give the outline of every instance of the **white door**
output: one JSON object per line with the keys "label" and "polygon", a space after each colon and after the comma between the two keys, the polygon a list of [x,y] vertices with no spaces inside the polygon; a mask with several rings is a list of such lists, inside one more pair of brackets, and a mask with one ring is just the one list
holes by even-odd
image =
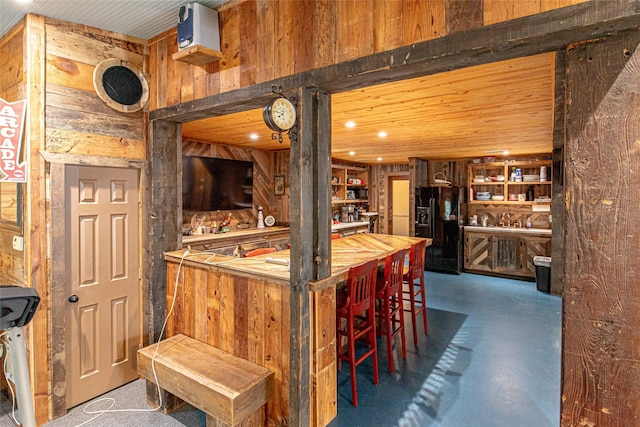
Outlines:
{"label": "white door", "polygon": [[66,389],[67,409],[138,378],[136,370],[136,352],[141,341],[140,331],[139,242],[139,179],[138,170],[82,166],[67,166],[65,179],[68,217],[66,243],[67,264],[66,351]]}
{"label": "white door", "polygon": [[392,182],[392,235],[409,236],[409,181],[404,179],[394,179]]}

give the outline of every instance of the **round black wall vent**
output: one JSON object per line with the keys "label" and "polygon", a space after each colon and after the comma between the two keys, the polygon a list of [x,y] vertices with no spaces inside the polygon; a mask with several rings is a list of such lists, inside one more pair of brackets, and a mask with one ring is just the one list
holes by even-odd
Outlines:
{"label": "round black wall vent", "polygon": [[115,66],[107,69],[102,76],[102,84],[109,97],[117,103],[130,106],[139,102],[142,96],[142,85],[136,74],[129,69],[123,66]]}
{"label": "round black wall vent", "polygon": [[148,99],[148,85],[143,74],[132,65],[126,61],[115,59],[109,59],[99,63],[94,72],[94,87],[98,95],[107,105],[116,110],[122,112],[131,112],[138,111],[143,108]]}

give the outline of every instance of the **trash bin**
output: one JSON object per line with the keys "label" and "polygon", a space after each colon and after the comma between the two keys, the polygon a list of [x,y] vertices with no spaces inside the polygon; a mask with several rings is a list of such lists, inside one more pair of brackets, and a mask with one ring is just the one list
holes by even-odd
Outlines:
{"label": "trash bin", "polygon": [[535,256],[533,261],[535,266],[535,274],[537,289],[538,291],[550,293],[550,277],[551,261],[551,257],[543,256]]}

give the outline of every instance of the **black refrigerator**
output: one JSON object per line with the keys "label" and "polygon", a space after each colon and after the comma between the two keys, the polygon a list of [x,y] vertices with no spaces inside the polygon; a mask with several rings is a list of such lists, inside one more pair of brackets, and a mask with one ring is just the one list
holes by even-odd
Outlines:
{"label": "black refrigerator", "polygon": [[415,225],[415,235],[419,237],[425,237],[433,239],[432,245],[426,247],[425,264],[425,270],[461,274],[463,267],[463,229],[459,224],[461,212],[461,203],[465,194],[464,188],[458,187],[417,187],[415,197],[416,208]]}

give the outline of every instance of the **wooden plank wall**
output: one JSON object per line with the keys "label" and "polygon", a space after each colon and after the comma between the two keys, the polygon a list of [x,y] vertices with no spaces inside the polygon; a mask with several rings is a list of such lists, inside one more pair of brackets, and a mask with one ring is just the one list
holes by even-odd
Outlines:
{"label": "wooden plank wall", "polygon": [[[168,262],[167,267],[167,310],[173,305],[173,311],[167,322],[167,337],[181,333],[274,371],[276,384],[274,397],[267,405],[266,414],[259,412],[253,415],[248,425],[289,425],[285,415],[288,411],[289,385],[285,379],[289,378],[290,363],[288,359],[289,339],[289,287],[282,284],[269,283],[263,280],[240,277],[193,267],[183,264],[179,274],[177,292],[175,287],[179,264]],[[269,422],[264,422],[265,415]]]}
{"label": "wooden plank wall", "polygon": [[541,13],[546,11],[576,4],[590,0],[547,0],[525,1],[503,0],[483,0],[483,17],[484,25],[489,25],[525,16]]}
{"label": "wooden plank wall", "polygon": [[407,0],[394,1],[376,0],[307,0],[301,1],[248,0],[220,9],[220,30],[222,59],[206,66],[194,66],[172,60],[171,55],[177,51],[176,32],[174,28],[149,40],[150,106],[151,110],[201,98],[304,71],[346,61],[422,41],[429,40],[459,31],[487,25],[578,3],[585,0],[550,0],[534,1],[492,0],[477,1]]}
{"label": "wooden plank wall", "polygon": [[122,158],[141,159],[146,158],[146,134],[144,112],[122,113],[108,107],[96,94],[93,85],[93,70],[104,59],[115,58],[128,61],[140,70],[144,70],[145,50],[145,41],[115,34],[110,32],[54,19],[46,18],[46,134],[46,151],[58,153],[97,155]]}
{"label": "wooden plank wall", "polygon": [[620,36],[576,44],[567,49],[566,64],[565,219],[565,278],[563,316],[563,340],[562,426],[625,426],[638,425],[640,417],[640,312],[638,254],[640,250],[640,218],[638,204],[640,197],[640,153],[637,148],[640,135],[640,34],[637,30]]}
{"label": "wooden plank wall", "polygon": [[[37,289],[41,297],[39,312],[30,326],[33,332],[29,344],[32,357],[32,371],[37,423],[41,424],[49,420],[52,403],[50,370],[51,349],[55,347],[50,340],[49,312],[51,308],[47,237],[50,228],[48,211],[50,203],[47,168],[40,152],[102,156],[114,158],[141,159],[146,157],[145,113],[119,113],[107,107],[95,94],[92,81],[93,68],[103,59],[114,57],[124,59],[144,70],[145,41],[115,35],[106,31],[47,18],[30,15],[0,40],[0,96],[9,101],[24,99],[29,92],[29,120],[25,127],[25,150],[30,150],[29,183],[25,186],[24,207],[32,215],[23,217],[24,232],[14,227],[6,229],[0,225],[0,258],[3,283],[26,284]],[[11,246],[12,235],[25,236],[25,253],[3,249]],[[54,413],[64,413],[64,398],[53,404]]]}
{"label": "wooden plank wall", "polygon": [[[43,67],[45,78],[45,104],[41,107],[43,115],[46,119],[44,139],[40,149],[48,153],[67,155],[72,159],[85,155],[96,158],[105,157],[105,164],[116,159],[127,159],[144,160],[146,156],[146,113],[142,111],[131,113],[121,113],[109,107],[96,95],[93,84],[93,70],[104,59],[115,58],[125,60],[142,71],[145,66],[145,41],[112,33],[107,31],[45,17],[44,28],[45,48],[38,58]],[[57,393],[49,405],[52,409],[52,418],[66,413],[65,393]],[[65,353],[56,353],[62,346],[49,345],[53,352],[52,359],[64,361]],[[58,307],[53,307],[52,319],[63,319]],[[48,207],[52,196],[43,192],[37,199],[45,199]],[[35,355],[36,360],[46,360],[47,355],[45,350]],[[54,293],[61,290],[51,287],[46,294],[45,302]],[[53,378],[53,387],[60,387],[61,378]],[[43,230],[50,230],[50,224],[43,222]],[[64,262],[60,258],[51,262]],[[45,180],[44,171],[40,179]],[[51,219],[47,214],[45,222]],[[51,185],[45,186],[50,192]]]}

